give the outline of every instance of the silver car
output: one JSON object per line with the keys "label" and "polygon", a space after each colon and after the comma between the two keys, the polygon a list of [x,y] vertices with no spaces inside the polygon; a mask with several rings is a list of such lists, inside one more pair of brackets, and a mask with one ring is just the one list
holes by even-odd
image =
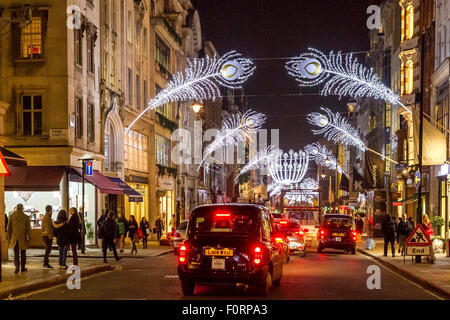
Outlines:
{"label": "silver car", "polygon": [[172,243],[174,247],[174,254],[176,255],[178,254],[178,250],[179,248],[186,239],[186,233],[188,225],[189,220],[182,220],[179,225],[176,231],[176,233],[171,242],[173,242]]}

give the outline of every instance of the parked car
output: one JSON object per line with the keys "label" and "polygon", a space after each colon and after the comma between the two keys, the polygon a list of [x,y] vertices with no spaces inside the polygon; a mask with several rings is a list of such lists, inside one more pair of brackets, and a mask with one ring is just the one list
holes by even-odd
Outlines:
{"label": "parked car", "polygon": [[324,249],[329,248],[344,250],[352,254],[356,254],[356,247],[357,233],[356,235],[354,220],[352,216],[341,214],[325,214],[323,217],[321,226],[318,232],[319,245],[317,250],[320,254]]}
{"label": "parked car", "polygon": [[246,284],[256,290],[258,294],[266,296],[272,284],[280,285],[283,270],[282,251],[280,246],[276,244],[272,236],[272,228],[270,212],[265,207],[254,204],[215,204],[197,207],[191,214],[187,231],[187,239],[179,249],[178,266],[178,274],[181,281],[182,290],[184,295],[193,295],[196,284],[204,283],[209,284]]}
{"label": "parked car", "polygon": [[171,239],[171,245],[173,245],[174,249],[174,254],[178,256],[178,250],[179,248],[186,239],[186,233],[188,225],[188,220],[182,220],[177,228],[175,236]]}
{"label": "parked car", "polygon": [[294,253],[299,255],[301,257],[306,257],[306,252],[305,233],[308,232],[308,229],[302,228],[296,219],[274,219],[278,226],[278,230],[284,234],[288,241],[289,253],[292,254]]}

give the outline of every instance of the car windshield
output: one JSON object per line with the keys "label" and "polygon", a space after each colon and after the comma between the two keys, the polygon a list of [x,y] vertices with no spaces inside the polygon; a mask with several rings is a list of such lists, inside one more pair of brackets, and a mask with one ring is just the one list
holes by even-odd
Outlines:
{"label": "car windshield", "polygon": [[329,228],[334,228],[351,229],[353,226],[353,219],[345,217],[328,217],[330,218],[325,218],[323,226]]}
{"label": "car windshield", "polygon": [[188,223],[187,221],[183,221],[185,222],[181,222],[180,225],[179,225],[177,230],[181,231],[185,231],[187,227]]}
{"label": "car windshield", "polygon": [[314,213],[312,212],[290,212],[289,214],[289,218],[292,219],[297,219],[301,225],[315,225],[314,217]]}
{"label": "car windshield", "polygon": [[192,217],[190,230],[191,229],[193,233],[216,233],[239,234],[250,234],[254,228],[255,222],[253,218],[254,214],[240,211],[214,210],[209,210],[205,211],[201,211],[197,213]]}

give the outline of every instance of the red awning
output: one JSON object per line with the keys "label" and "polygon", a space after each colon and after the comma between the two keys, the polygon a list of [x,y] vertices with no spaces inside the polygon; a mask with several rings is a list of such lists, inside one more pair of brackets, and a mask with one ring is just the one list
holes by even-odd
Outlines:
{"label": "red awning", "polygon": [[60,183],[66,168],[62,166],[33,166],[29,167],[10,167],[11,175],[6,177],[5,178],[5,191],[59,191]]}
{"label": "red awning", "polygon": [[[123,194],[122,188],[113,182],[96,170],[93,171],[93,176],[85,176],[85,181],[95,186],[99,189],[100,193],[109,194]],[[82,168],[77,168],[71,167],[71,174],[70,181],[81,182],[82,180]]]}

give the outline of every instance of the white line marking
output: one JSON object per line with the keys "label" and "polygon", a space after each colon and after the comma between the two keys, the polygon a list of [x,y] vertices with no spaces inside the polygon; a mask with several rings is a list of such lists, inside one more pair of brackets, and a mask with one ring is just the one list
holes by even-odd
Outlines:
{"label": "white line marking", "polygon": [[369,256],[363,255],[365,254],[358,253],[358,255],[363,256],[369,260],[373,261],[384,269],[388,270],[388,271],[406,281],[418,287],[419,288],[424,290],[424,291],[440,300],[447,300],[443,298],[428,290],[416,283],[406,278],[392,270],[381,264],[375,259]]}
{"label": "white line marking", "polygon": [[164,278],[172,279],[173,278],[177,278],[178,280],[179,276],[177,275],[165,275]]}

